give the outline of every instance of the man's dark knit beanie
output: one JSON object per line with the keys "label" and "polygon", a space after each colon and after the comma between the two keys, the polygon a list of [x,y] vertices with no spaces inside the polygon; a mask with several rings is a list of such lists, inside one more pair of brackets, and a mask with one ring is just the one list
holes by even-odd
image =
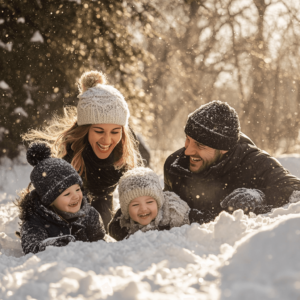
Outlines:
{"label": "man's dark knit beanie", "polygon": [[43,205],[48,206],[55,201],[58,196],[68,188],[75,184],[82,186],[82,179],[73,167],[67,162],[62,159],[58,158],[51,158],[51,150],[49,146],[45,143],[32,143],[29,147],[27,151],[27,160],[30,165],[34,166],[30,176],[31,181]]}
{"label": "man's dark knit beanie", "polygon": [[225,102],[215,100],[213,101],[201,106],[188,116],[188,119],[185,128],[185,133],[193,139],[202,144],[214,149],[223,150],[230,150],[236,145],[240,137],[240,123],[236,111]]}

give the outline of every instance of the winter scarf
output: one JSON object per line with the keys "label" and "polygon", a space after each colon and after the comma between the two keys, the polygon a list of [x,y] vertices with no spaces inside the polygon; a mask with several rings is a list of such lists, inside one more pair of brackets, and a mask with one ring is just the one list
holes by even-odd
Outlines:
{"label": "winter scarf", "polygon": [[[116,147],[107,159],[100,159],[97,157],[89,143],[88,143],[82,154],[85,163],[86,171],[86,177],[84,173],[82,176],[85,191],[91,195],[92,200],[91,204],[100,214],[106,227],[112,217],[113,205],[113,193],[117,186],[119,180],[128,167],[125,166],[120,169],[116,169],[114,166],[114,162],[118,160],[120,157]],[[63,158],[71,163],[73,156],[73,152],[70,144],[67,149],[67,155]]]}
{"label": "winter scarf", "polygon": [[125,169],[125,167],[118,169],[113,164],[121,157],[117,153],[116,149],[113,150],[109,157],[105,159],[101,159],[97,157],[92,148],[90,144],[88,143],[84,150],[82,154],[85,163],[86,169],[86,175],[87,179],[86,186],[89,191],[98,190],[102,190],[102,187],[108,187],[115,186]]}
{"label": "winter scarf", "polygon": [[75,213],[67,212],[62,211],[58,209],[53,206],[49,207],[57,214],[63,218],[63,219],[67,220],[83,217],[87,214],[83,211],[85,210],[80,209],[79,211]]}

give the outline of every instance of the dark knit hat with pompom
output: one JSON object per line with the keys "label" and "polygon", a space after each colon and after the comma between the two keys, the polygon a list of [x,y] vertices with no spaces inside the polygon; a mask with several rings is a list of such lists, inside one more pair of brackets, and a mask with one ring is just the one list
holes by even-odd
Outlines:
{"label": "dark knit hat with pompom", "polygon": [[240,125],[238,116],[234,108],[230,107],[227,103],[216,100],[201,106],[188,116],[188,118],[185,129],[185,133],[193,139],[202,144],[214,149],[223,150],[230,150],[236,145],[240,137]]}
{"label": "dark knit hat with pompom", "polygon": [[72,185],[77,184],[82,187],[82,179],[73,167],[69,163],[62,159],[56,158],[51,158],[51,150],[49,146],[45,143],[32,143],[27,151],[27,161],[34,167],[30,175],[31,181],[35,189],[38,194],[43,205],[48,206],[63,192]]}

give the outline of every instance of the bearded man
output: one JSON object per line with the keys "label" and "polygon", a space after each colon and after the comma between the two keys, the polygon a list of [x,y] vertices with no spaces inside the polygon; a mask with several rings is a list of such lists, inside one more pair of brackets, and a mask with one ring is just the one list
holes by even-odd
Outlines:
{"label": "bearded man", "polygon": [[[223,210],[230,212],[239,209],[243,209],[245,213],[253,212],[257,214],[268,212],[273,208],[282,206],[289,202],[291,195],[300,195],[300,179],[292,175],[274,158],[264,151],[260,150],[249,138],[240,131],[240,123],[236,111],[226,103],[219,101],[213,101],[201,106],[189,115],[185,128],[186,139],[185,146],[169,156],[164,164],[164,176],[165,190],[174,192],[187,202],[191,208],[202,212],[204,223],[212,220]],[[199,216],[195,216],[195,221],[199,222]]]}

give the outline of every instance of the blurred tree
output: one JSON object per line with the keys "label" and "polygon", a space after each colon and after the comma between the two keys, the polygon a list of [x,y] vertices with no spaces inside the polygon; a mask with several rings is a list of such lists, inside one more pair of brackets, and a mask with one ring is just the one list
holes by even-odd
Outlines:
{"label": "blurred tree", "polygon": [[155,104],[153,112],[155,121],[152,131],[154,137],[150,145],[163,150],[170,150],[183,145],[184,134],[183,129],[188,113],[205,103],[215,99],[226,101],[238,111],[240,118],[243,132],[249,135],[259,147],[274,153],[279,149],[290,152],[297,139],[300,127],[299,116],[300,111],[299,102],[299,64],[300,60],[299,43],[300,34],[299,17],[300,2],[280,0],[195,0],[161,1],[156,0],[151,2],[160,11],[164,12],[164,18],[152,24],[153,36],[146,41],[146,49],[155,55],[156,59],[155,63],[145,68],[145,74],[149,81],[144,81],[144,89],[150,93]]}
{"label": "blurred tree", "polygon": [[63,104],[76,104],[77,87],[75,82],[84,70],[99,68],[108,74],[108,81],[122,91],[129,103],[132,114],[133,125],[138,126],[146,138],[149,131],[150,136],[147,140],[152,149],[173,150],[183,145],[184,134],[183,129],[188,113],[205,103],[215,99],[226,101],[238,111],[243,131],[251,137],[259,147],[274,153],[278,150],[291,152],[296,143],[300,126],[300,54],[299,50],[300,26],[300,2],[288,0],[152,0],[104,1],[66,0],[30,1],[0,0],[0,154],[17,155],[20,135],[30,127],[37,127],[50,117],[53,111],[62,109]]}
{"label": "blurred tree", "polygon": [[92,69],[102,70],[107,75],[109,83],[115,85],[124,95],[128,102],[133,116],[134,126],[142,125],[146,131],[147,122],[140,123],[141,119],[145,120],[152,117],[146,110],[149,106],[148,99],[141,87],[144,79],[141,71],[144,64],[149,64],[153,58],[135,40],[139,38],[139,28],[135,24],[151,23],[154,19],[151,15],[151,7],[147,4],[147,10],[142,8],[145,4],[135,1],[113,1],[49,0],[45,1],[17,0],[0,0],[0,156],[5,154],[12,158],[18,154],[21,140],[20,135],[25,132],[31,127],[38,127],[51,117],[54,111],[61,112],[64,104],[76,105],[77,86],[76,81],[84,71]]}

